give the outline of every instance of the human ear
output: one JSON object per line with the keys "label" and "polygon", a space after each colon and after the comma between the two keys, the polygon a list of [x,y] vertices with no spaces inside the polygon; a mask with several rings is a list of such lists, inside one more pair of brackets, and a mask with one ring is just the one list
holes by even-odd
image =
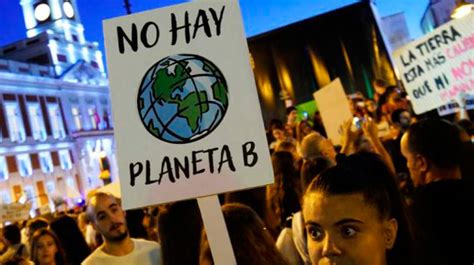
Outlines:
{"label": "human ear", "polygon": [[425,184],[425,177],[427,172],[429,168],[429,164],[427,159],[424,157],[420,155],[417,155],[416,160],[417,166],[420,172],[421,184]]}
{"label": "human ear", "polygon": [[384,221],[384,238],[385,246],[387,250],[392,249],[396,240],[398,228],[398,223],[396,219],[395,218],[391,218],[391,219]]}

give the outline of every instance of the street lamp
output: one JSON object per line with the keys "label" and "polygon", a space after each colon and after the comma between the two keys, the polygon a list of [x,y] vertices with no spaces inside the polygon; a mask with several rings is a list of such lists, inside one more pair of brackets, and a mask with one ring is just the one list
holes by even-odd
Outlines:
{"label": "street lamp", "polygon": [[453,11],[451,15],[451,18],[454,19],[458,19],[463,17],[467,15],[472,12],[473,8],[474,8],[474,4],[468,3],[464,0],[460,0],[456,5],[456,7]]}

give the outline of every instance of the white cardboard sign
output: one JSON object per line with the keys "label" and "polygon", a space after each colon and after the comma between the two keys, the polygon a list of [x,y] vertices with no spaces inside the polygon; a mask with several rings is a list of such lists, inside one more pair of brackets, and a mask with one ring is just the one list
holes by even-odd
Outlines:
{"label": "white cardboard sign", "polygon": [[339,78],[337,78],[329,84],[315,92],[313,95],[319,110],[329,139],[336,145],[340,144],[341,139],[340,128],[344,121],[353,117],[352,112],[351,114],[349,103],[341,82]]}
{"label": "white cardboard sign", "polygon": [[273,175],[255,83],[248,59],[249,52],[243,29],[238,1],[199,1],[103,21],[104,28],[118,156],[122,201],[125,209],[134,208],[266,185],[273,182]]}
{"label": "white cardboard sign", "polygon": [[451,21],[436,29],[432,32],[417,40],[399,49],[394,52],[395,63],[400,74],[400,77],[411,99],[415,113],[420,114],[442,106],[451,102],[451,100],[456,100],[465,94],[474,92],[474,13],[471,14],[461,19]]}
{"label": "white cardboard sign", "polygon": [[[438,108],[438,115],[443,116],[456,113],[460,111],[460,104],[455,99],[448,104],[445,105]],[[464,108],[467,110],[470,110],[474,109],[474,94],[466,94],[465,93],[464,98],[460,99]]]}
{"label": "white cardboard sign", "polygon": [[0,207],[0,223],[7,222],[15,222],[29,219],[29,213],[31,209],[32,205],[31,203],[27,203],[23,204],[19,203],[14,203],[10,204],[1,204]]}

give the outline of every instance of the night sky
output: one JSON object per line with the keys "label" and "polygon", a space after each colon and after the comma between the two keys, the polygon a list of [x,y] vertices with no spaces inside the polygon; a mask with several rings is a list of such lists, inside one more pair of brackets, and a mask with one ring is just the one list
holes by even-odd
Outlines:
{"label": "night sky", "polygon": [[[352,0],[257,0],[240,0],[244,23],[247,36],[252,36],[310,17],[356,2]],[[123,5],[123,0],[77,0],[80,16],[85,29],[85,34],[88,41],[98,41],[103,51],[102,20],[105,19],[125,15],[125,9]],[[384,16],[404,11],[411,36],[415,39],[421,36],[420,23],[421,18],[428,4],[428,0],[377,0],[376,4],[380,15]],[[26,33],[20,4],[20,0],[0,0],[0,46],[25,38]],[[130,0],[133,13],[185,2],[184,0]]]}

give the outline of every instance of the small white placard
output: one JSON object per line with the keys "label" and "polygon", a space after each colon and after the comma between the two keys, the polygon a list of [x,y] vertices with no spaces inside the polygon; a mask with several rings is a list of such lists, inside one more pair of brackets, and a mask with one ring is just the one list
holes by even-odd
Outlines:
{"label": "small white placard", "polygon": [[349,103],[341,82],[339,77],[326,86],[320,89],[313,94],[322,118],[325,129],[329,138],[334,145],[339,145],[341,140],[340,127],[343,123],[345,121],[353,116],[350,110]]}

